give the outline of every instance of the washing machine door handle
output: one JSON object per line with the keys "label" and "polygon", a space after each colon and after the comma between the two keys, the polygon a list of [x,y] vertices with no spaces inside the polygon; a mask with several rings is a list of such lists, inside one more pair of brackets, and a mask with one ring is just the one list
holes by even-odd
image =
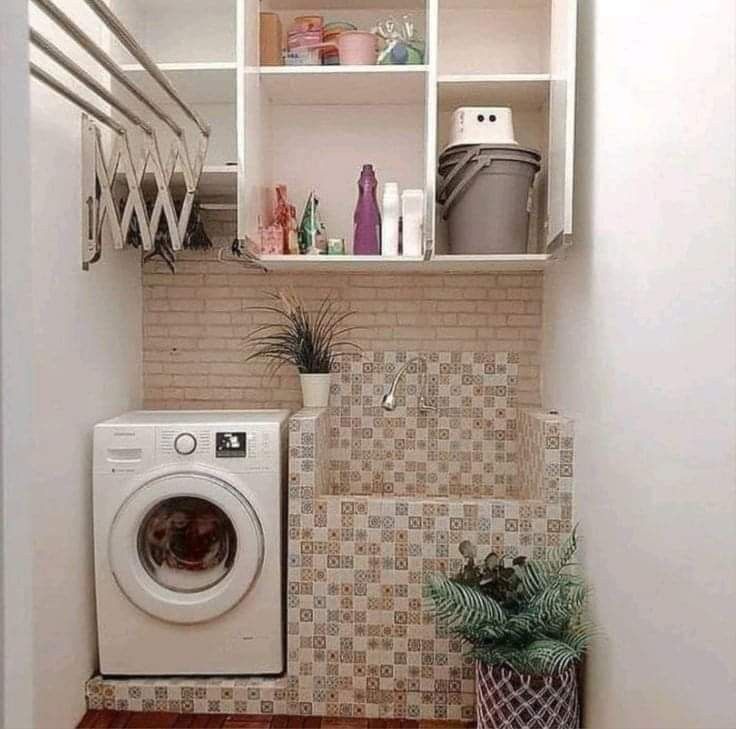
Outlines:
{"label": "washing machine door handle", "polygon": [[108,549],[111,570],[120,589],[131,602],[146,613],[167,622],[194,623],[211,620],[229,611],[245,597],[258,579],[264,560],[264,541],[262,525],[255,508],[241,491],[223,477],[207,472],[193,470],[154,476],[136,489],[118,509],[110,530]]}

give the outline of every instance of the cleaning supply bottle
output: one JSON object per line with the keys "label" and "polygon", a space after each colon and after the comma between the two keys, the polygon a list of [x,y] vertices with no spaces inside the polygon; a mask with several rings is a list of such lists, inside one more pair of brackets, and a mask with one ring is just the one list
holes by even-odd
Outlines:
{"label": "cleaning supply bottle", "polygon": [[387,182],[384,186],[382,202],[381,243],[381,254],[384,256],[399,256],[399,226],[400,210],[399,187],[397,182]]}
{"label": "cleaning supply bottle", "polygon": [[358,184],[359,194],[354,216],[354,228],[353,251],[354,255],[380,255],[381,219],[376,196],[377,181],[372,164],[367,164],[363,166]]}
{"label": "cleaning supply bottle", "polygon": [[299,237],[298,231],[297,214],[295,206],[291,205],[289,207],[289,216],[287,236],[287,253],[291,255],[295,255],[299,253],[298,237]]}
{"label": "cleaning supply bottle", "polygon": [[319,217],[318,208],[319,202],[313,190],[309,196],[304,212],[299,230],[298,245],[300,254],[312,254],[324,252],[324,228]]}
{"label": "cleaning supply bottle", "polygon": [[276,193],[276,203],[274,211],[274,224],[279,226],[282,233],[282,248],[281,253],[285,254],[289,253],[288,247],[289,225],[289,205],[287,193],[287,189],[285,185],[277,185],[275,189]]}

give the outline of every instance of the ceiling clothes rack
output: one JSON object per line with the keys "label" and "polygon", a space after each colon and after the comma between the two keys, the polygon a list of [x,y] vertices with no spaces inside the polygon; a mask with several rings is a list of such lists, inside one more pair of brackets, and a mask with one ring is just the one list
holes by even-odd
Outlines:
{"label": "ceiling clothes rack", "polygon": [[[85,270],[100,258],[102,225],[107,223],[115,249],[124,248],[134,215],[138,223],[137,228],[144,250],[150,250],[163,217],[174,251],[181,250],[206,157],[211,129],[182,98],[167,78],[120,21],[101,0],[84,0],[95,14],[189,120],[196,126],[200,139],[192,159],[184,130],[164,109],[128,78],[120,65],[51,0],[32,0],[35,4],[150,112],[165,124],[173,135],[166,157],[162,155],[159,135],[155,129],[50,41],[34,29],[30,29],[30,42],[43,53],[131,124],[142,131],[140,163],[134,161],[131,138],[125,125],[78,94],[36,63],[30,63],[31,76],[40,81],[82,110],[82,218],[85,222],[82,235],[82,265]],[[172,177],[178,169],[182,174],[186,188],[178,212],[171,191]],[[142,187],[145,174],[150,172],[155,182],[155,197],[150,213],[143,197]],[[103,125],[114,133],[111,144],[105,145],[99,125]],[[116,195],[123,198],[120,204],[115,203]]]}

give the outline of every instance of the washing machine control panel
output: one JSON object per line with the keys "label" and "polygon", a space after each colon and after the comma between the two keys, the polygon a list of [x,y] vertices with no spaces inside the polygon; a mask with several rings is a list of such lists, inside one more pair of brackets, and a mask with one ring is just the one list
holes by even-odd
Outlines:
{"label": "washing machine control panel", "polygon": [[215,458],[243,458],[247,457],[247,448],[248,440],[247,433],[243,431],[235,431],[231,432],[217,432],[215,436]]}
{"label": "washing machine control panel", "polygon": [[270,470],[279,464],[278,446],[280,441],[278,428],[257,424],[241,424],[236,426],[220,425],[206,429],[193,427],[187,430],[164,427],[157,428],[157,460],[162,463],[183,461],[204,463],[223,466],[235,472],[245,472]]}
{"label": "washing machine control panel", "polygon": [[184,432],[178,435],[174,441],[174,450],[180,455],[189,455],[195,452],[197,445],[197,439],[193,434]]}
{"label": "washing machine control panel", "polygon": [[194,428],[185,430],[180,428],[158,427],[156,434],[157,455],[159,459],[192,458],[198,459],[209,451],[213,442],[212,436],[207,430]]}

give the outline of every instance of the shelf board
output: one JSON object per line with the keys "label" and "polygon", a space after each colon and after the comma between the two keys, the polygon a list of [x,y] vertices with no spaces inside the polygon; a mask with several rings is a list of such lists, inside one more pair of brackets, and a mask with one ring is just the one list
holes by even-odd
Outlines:
{"label": "shelf board", "polygon": [[550,0],[442,0],[442,10],[489,10],[512,9],[527,8],[544,9],[548,7]]}
{"label": "shelf board", "polygon": [[[213,165],[204,167],[200,180],[199,193],[200,199],[205,200],[232,201],[233,202],[237,200],[238,167],[235,165]],[[181,182],[183,189],[183,178]]]}
{"label": "shelf board", "polygon": [[287,105],[345,105],[368,104],[422,104],[425,96],[427,66],[423,65],[389,66],[269,66],[260,68],[261,85],[272,103]]}
{"label": "shelf board", "polygon": [[341,9],[342,10],[405,10],[425,10],[426,0],[271,0],[268,4],[268,10],[274,11],[303,10],[320,11]]}
{"label": "shelf board", "polygon": [[438,97],[440,110],[451,111],[461,106],[510,106],[517,109],[528,109],[539,110],[545,106],[549,92],[550,74],[441,74],[438,78]]}
{"label": "shelf board", "polygon": [[459,274],[486,273],[504,271],[542,271],[550,257],[545,254],[521,255],[470,256],[458,255],[450,255],[436,256],[428,262],[416,257],[350,256],[262,256],[261,260],[270,272],[299,272],[387,273]]}
{"label": "shelf board", "polygon": [[[235,104],[236,92],[236,62],[203,62],[201,63],[160,63],[159,66],[185,101],[194,104],[217,104],[222,103]],[[145,70],[139,64],[123,64],[122,68],[127,74],[129,78],[153,98],[163,103],[170,103],[169,97]]]}
{"label": "shelf board", "polygon": [[438,273],[463,273],[503,271],[543,271],[551,256],[547,254],[501,254],[499,255],[435,255],[427,265]]}
{"label": "shelf board", "polygon": [[[237,199],[237,166],[221,165],[204,166],[200,181],[198,199],[202,201],[208,201],[220,203],[234,203]],[[183,195],[185,188],[183,174],[177,171],[173,175],[171,188],[175,199]],[[142,188],[146,197],[155,195],[156,189],[155,179],[152,172],[147,172],[144,176]]]}

